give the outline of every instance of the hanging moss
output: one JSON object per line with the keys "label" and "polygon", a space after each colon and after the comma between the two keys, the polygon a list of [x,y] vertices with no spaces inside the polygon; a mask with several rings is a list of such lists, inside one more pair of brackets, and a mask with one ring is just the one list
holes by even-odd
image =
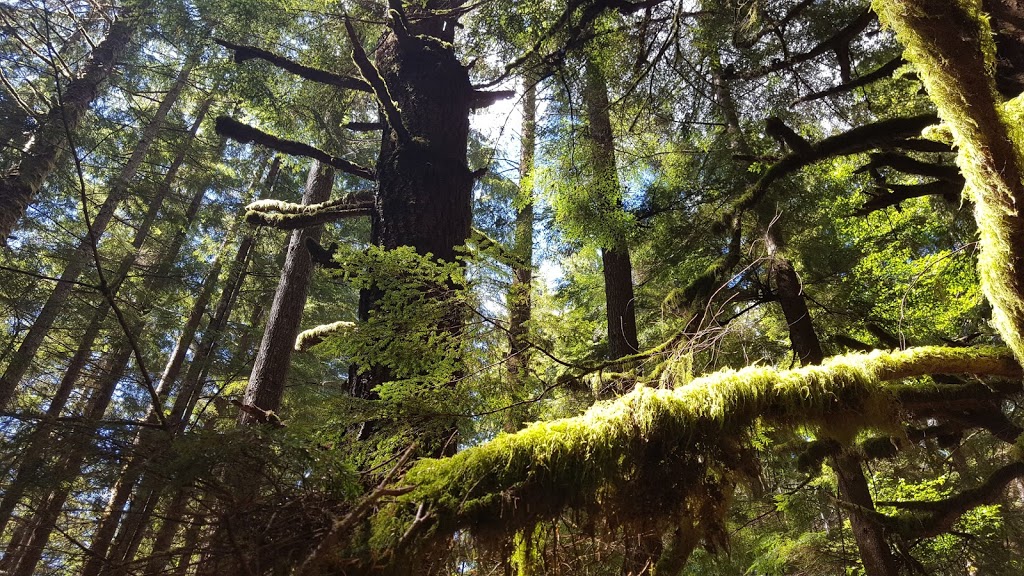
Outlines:
{"label": "hanging moss", "polygon": [[460,528],[470,528],[482,542],[496,541],[569,509],[583,510],[621,526],[639,520],[651,525],[668,525],[677,511],[700,508],[704,519],[697,528],[704,541],[724,538],[723,521],[734,483],[757,476],[756,466],[743,438],[758,418],[791,426],[810,426],[845,441],[866,428],[886,429],[899,420],[898,387],[885,381],[937,373],[1019,374],[1019,369],[1003,348],[927,348],[836,357],[822,365],[790,370],[761,367],[727,370],[696,379],[674,390],[641,386],[617,400],[597,404],[580,417],[535,423],[515,434],[506,434],[445,459],[425,459],[414,465],[402,482],[416,488],[379,516],[375,539],[383,549],[393,544],[409,523],[406,515],[421,505],[432,511],[436,533],[449,534]]}
{"label": "hanging moss", "polygon": [[975,204],[980,237],[979,267],[982,288],[993,307],[993,324],[1019,360],[1024,358],[1024,217],[1024,185],[1020,179],[1023,164],[1020,104],[1013,101],[1004,106],[995,86],[995,46],[990,27],[979,0],[875,0],[874,7],[883,22],[894,29],[899,40],[906,48],[905,57],[917,67],[930,96],[950,130],[958,150],[957,162],[967,181],[967,190]]}

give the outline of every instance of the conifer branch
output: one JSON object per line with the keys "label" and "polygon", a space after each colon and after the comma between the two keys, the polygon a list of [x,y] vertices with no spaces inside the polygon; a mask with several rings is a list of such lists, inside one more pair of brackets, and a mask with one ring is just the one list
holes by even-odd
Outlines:
{"label": "conifer branch", "polygon": [[404,143],[411,142],[412,138],[402,119],[400,111],[379,71],[368,58],[362,47],[349,17],[347,14],[343,20],[352,45],[352,58],[357,67],[372,89],[383,111],[388,123],[398,138],[399,142]]}

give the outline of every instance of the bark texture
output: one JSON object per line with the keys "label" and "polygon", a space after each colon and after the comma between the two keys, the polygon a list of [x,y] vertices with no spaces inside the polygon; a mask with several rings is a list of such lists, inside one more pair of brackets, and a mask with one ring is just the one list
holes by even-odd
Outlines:
{"label": "bark texture", "polygon": [[[292,231],[285,261],[263,337],[245,393],[243,403],[267,411],[279,410],[295,340],[298,334],[313,267],[310,255],[306,248],[306,239],[319,240],[322,226]],[[303,197],[303,204],[310,205],[326,201],[330,196],[333,184],[334,171],[329,167],[315,160],[310,169]],[[253,424],[259,422],[252,412],[242,410],[239,414],[239,424]]]}
{"label": "bark texture", "polygon": [[116,64],[129,45],[137,25],[134,15],[127,12],[111,25],[107,35],[95,48],[82,73],[65,87],[60,89],[49,112],[41,122],[17,166],[0,178],[0,242],[4,245],[35,195],[56,166],[68,147],[70,133],[77,129],[92,103],[99,95],[102,84],[111,76]]}

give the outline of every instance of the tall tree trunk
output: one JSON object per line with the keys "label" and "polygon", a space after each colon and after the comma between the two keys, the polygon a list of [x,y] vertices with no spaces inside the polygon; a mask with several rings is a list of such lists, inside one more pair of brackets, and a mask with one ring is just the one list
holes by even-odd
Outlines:
{"label": "tall tree trunk", "polygon": [[[515,259],[512,268],[512,281],[506,297],[509,316],[508,336],[509,340],[509,355],[506,363],[512,401],[522,401],[528,377],[530,350],[528,330],[532,307],[534,201],[534,165],[536,141],[536,95],[539,79],[535,73],[529,71],[523,78],[523,118],[521,148],[519,195],[515,202],[516,216],[512,249]],[[521,410],[513,410],[507,428],[514,430],[521,426],[524,418]]]}
{"label": "tall tree trunk", "polygon": [[[830,465],[837,474],[840,496],[857,507],[849,510],[850,524],[867,576],[899,576],[899,566],[885,538],[883,527],[861,510],[874,511],[874,504],[860,461],[856,455],[845,449],[841,454],[830,458]],[[781,255],[781,239],[774,230],[769,230],[766,236],[770,255],[776,294],[788,327],[792,348],[802,365],[819,364],[824,361],[824,354],[812,322],[812,318],[803,293],[801,283],[791,262]]]}
{"label": "tall tree trunk", "polygon": [[[81,374],[93,352],[93,348],[110,310],[109,300],[104,299],[99,302],[72,358],[64,372],[55,392],[48,405],[46,416],[27,443],[26,458],[20,467],[14,481],[5,489],[3,497],[0,501],[0,533],[2,533],[14,510],[24,493],[25,488],[35,483],[45,457],[53,422],[61,415]],[[166,199],[170,194],[173,183],[211,102],[207,100],[199,109],[189,133],[189,138],[169,167],[164,179],[150,203],[143,219],[136,229],[131,249],[122,259],[109,282],[110,297],[115,297],[135,264]],[[169,269],[177,258],[178,250],[168,251],[163,260],[162,268]],[[197,195],[201,198],[206,190],[201,190]],[[153,278],[161,278],[165,274],[157,274]]]}
{"label": "tall tree trunk", "polygon": [[[92,103],[99,94],[101,85],[110,77],[118,60],[126,50],[138,25],[135,14],[127,12],[112,24],[105,39],[97,45],[80,75],[63,88],[59,88],[54,104],[37,129],[31,142],[24,152],[18,165],[0,178],[0,243],[4,245],[33,198],[49,175],[54,171],[61,156],[68,147],[69,132],[76,130]],[[0,407],[6,402],[0,401]]]}
{"label": "tall tree trunk", "polygon": [[[409,31],[400,33],[390,30],[379,45],[375,55],[376,65],[400,114],[402,126],[391,126],[387,114],[382,114],[384,129],[376,168],[378,185],[371,233],[374,243],[387,249],[410,246],[422,255],[429,253],[435,258],[448,262],[456,261],[457,247],[465,243],[471,229],[473,176],[467,164],[469,114],[474,92],[466,68],[459,62],[452,49],[457,17],[446,16],[446,12],[463,4],[463,0],[427,0],[425,10],[417,9],[414,4],[406,4]],[[388,378],[385,370],[372,366],[361,375],[357,369],[349,372],[353,396],[373,399],[375,386]],[[442,323],[446,329],[459,332],[464,322],[464,309],[453,303],[448,317]],[[427,453],[455,449],[444,431],[445,438],[432,438],[422,444]],[[364,290],[360,297],[360,318],[366,320],[377,298],[374,290]],[[365,438],[372,432],[373,426],[367,423],[359,436]]]}
{"label": "tall tree trunk", "polygon": [[35,319],[24,339],[0,378],[0,409],[5,408],[14,396],[18,385],[22,381],[46,336],[61,311],[81,273],[90,262],[94,243],[98,244],[121,201],[126,195],[131,184],[164,123],[166,117],[180,95],[196,61],[195,57],[188,60],[147,125],[128,161],[121,169],[100,209],[92,220],[91,227],[68,261],[53,291]]}
{"label": "tall tree trunk", "polygon": [[[603,72],[598,64],[588,57],[585,66],[585,83],[583,94],[589,129],[591,160],[594,172],[590,195],[609,211],[621,210],[621,187],[618,176],[614,148],[614,138],[611,126],[607,83]],[[634,291],[631,259],[626,239],[621,230],[615,230],[613,239],[601,250],[605,285],[607,333],[610,358],[615,359],[636,353],[639,347],[636,320]]]}
{"label": "tall tree trunk", "polygon": [[[83,574],[116,573],[127,563],[132,561],[144,526],[149,522],[162,493],[161,479],[147,475],[145,464],[162,451],[161,440],[143,429],[135,440],[136,452],[123,471],[95,536],[91,557],[83,570]],[[209,323],[195,350],[168,417],[172,435],[180,434],[186,426],[199,395],[242,284],[255,237],[248,231],[240,241]],[[186,352],[192,344],[198,324],[206,311],[213,287],[219,279],[222,257],[229,244],[227,239],[204,282],[200,294],[167,362],[157,387],[159,397],[164,398],[171,393],[183,366]],[[269,167],[262,188],[257,175],[244,199],[247,204],[261,187],[265,194],[274,186],[280,169],[280,159],[276,157]],[[180,248],[180,240],[175,238],[171,245]],[[237,222],[228,236],[232,236],[237,229]],[[129,497],[132,502],[125,512]]]}
{"label": "tall tree trunk", "polygon": [[32,576],[63,511],[64,506],[74,487],[74,481],[79,475],[84,460],[88,455],[92,444],[94,427],[103,416],[124,373],[124,369],[131,354],[131,348],[124,346],[108,357],[107,368],[87,402],[83,416],[85,431],[70,437],[66,444],[60,447],[61,454],[51,472],[50,479],[52,488],[38,501],[44,504],[35,513],[28,538],[20,548],[14,550],[10,545],[0,563],[0,567],[12,576]]}
{"label": "tall tree trunk", "polygon": [[[820,364],[824,359],[824,353],[814,327],[799,278],[791,262],[784,257],[783,243],[777,231],[769,225],[762,225],[767,243],[776,293],[787,324],[793,351],[803,365]],[[882,528],[865,514],[850,512],[850,519],[855,539],[868,576],[898,576],[899,570],[894,556],[885,539]],[[839,492],[842,497],[865,510],[874,510],[874,505],[859,459],[845,452],[839,456],[831,458],[830,463],[839,478]],[[754,156],[743,135],[735,105],[728,83],[715,66],[715,91],[733,148],[750,158]]]}
{"label": "tall tree trunk", "polygon": [[[243,403],[264,410],[279,411],[291,356],[299,330],[312,272],[312,262],[306,246],[306,239],[319,240],[322,227],[295,230],[291,234],[284,265],[261,343],[245,393]],[[315,160],[310,169],[302,202],[307,205],[320,203],[329,199],[333,185],[334,170]],[[241,410],[238,419],[240,424],[253,424],[260,421],[252,411]]]}

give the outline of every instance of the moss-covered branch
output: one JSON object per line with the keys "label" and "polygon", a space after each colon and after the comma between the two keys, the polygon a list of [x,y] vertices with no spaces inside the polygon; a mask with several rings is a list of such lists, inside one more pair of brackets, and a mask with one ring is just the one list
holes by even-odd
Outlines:
{"label": "moss-covered branch", "polygon": [[954,144],[959,148],[958,163],[968,183],[968,190],[973,200],[981,238],[979,260],[982,288],[993,307],[993,323],[1019,360],[1024,358],[1024,213],[1024,186],[1022,182],[1022,146],[1024,139],[1020,121],[1024,114],[1019,102],[1002,103],[995,86],[995,48],[990,27],[978,0],[875,0],[874,7],[883,22],[894,29],[898,39],[906,48],[905,57],[916,65],[931,98],[953,133]]}
{"label": "moss-covered branch", "polygon": [[[400,110],[384,80],[377,69],[369,59],[361,45],[355,30],[347,14],[344,20],[347,33],[353,46],[352,55],[353,61],[366,81],[370,86],[380,105],[388,124],[395,133],[399,141],[405,143],[410,142],[412,137],[403,121]],[[396,34],[400,26],[395,26]]]}
{"label": "moss-covered branch", "polygon": [[[717,372],[674,390],[641,387],[614,401],[598,404],[579,417],[534,424],[515,434],[507,434],[446,459],[419,461],[402,481],[417,487],[400,502],[380,515],[376,529],[381,545],[392,544],[405,528],[410,511],[421,504],[432,510],[438,535],[469,527],[486,540],[487,534],[506,535],[570,508],[588,510],[618,523],[642,516],[650,523],[699,502],[718,502],[724,515],[726,496],[735,482],[756,473],[756,466],[743,446],[742,435],[758,417],[792,426],[811,426],[845,440],[864,428],[890,429],[899,419],[902,395],[917,390],[917,384],[894,384],[890,381],[931,374],[976,374],[1020,379],[1021,369],[1008,351],[1000,348],[952,348],[930,347],[892,352],[877,352],[836,357],[821,365],[785,371],[763,366]],[[701,520],[705,538],[720,528],[721,517]]]}
{"label": "moss-covered branch", "polygon": [[369,215],[373,209],[374,203],[372,191],[350,195],[316,204],[308,205],[290,203],[277,200],[261,200],[246,206],[245,218],[248,223],[259,226],[266,226],[284,230],[291,230],[312,227],[343,219]]}

